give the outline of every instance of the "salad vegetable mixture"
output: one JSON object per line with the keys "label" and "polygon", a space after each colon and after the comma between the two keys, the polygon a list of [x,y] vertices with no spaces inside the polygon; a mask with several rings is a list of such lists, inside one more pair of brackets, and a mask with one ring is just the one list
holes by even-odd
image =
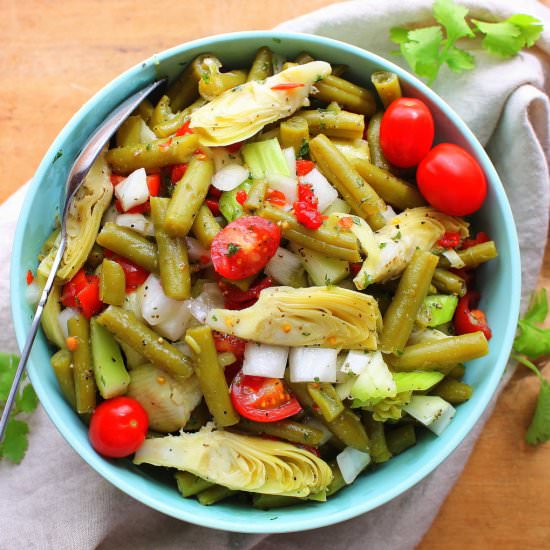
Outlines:
{"label": "salad vegetable mixture", "polygon": [[[70,209],[68,247],[42,321],[45,334],[58,349],[50,360],[63,395],[88,424],[91,445],[105,457],[133,456],[133,462],[174,469],[178,488],[185,497],[196,495],[201,504],[211,504],[237,493],[250,493],[254,507],[269,508],[308,500],[323,501],[368,469],[411,447],[422,429],[441,435],[455,414],[455,406],[469,399],[473,388],[462,381],[466,362],[487,354],[491,332],[475,291],[475,268],[497,256],[495,244],[484,232],[473,234],[464,218],[482,206],[488,188],[482,169],[469,153],[451,142],[434,145],[434,122],[429,107],[419,99],[403,97],[397,75],[382,71],[371,75],[373,91],[343,78],[346,67],[313,59],[305,53],[290,61],[262,46],[247,70],[222,71],[222,61],[208,52],[195,58],[154,104],[147,100],[122,124],[111,147],[101,153]],[[56,230],[45,242],[36,276],[27,275],[31,300],[49,272],[58,241]]]}

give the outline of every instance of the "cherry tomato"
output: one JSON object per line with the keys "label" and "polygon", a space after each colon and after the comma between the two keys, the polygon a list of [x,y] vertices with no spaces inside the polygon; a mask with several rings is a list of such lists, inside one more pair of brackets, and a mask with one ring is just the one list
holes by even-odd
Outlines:
{"label": "cherry tomato", "polygon": [[137,400],[126,397],[117,397],[103,402],[94,410],[91,418],[89,430],[89,439],[94,449],[103,456],[114,458],[125,457],[132,454],[140,447],[144,440],[148,429],[148,417],[146,412]]}
{"label": "cherry tomato", "polygon": [[478,292],[474,291],[468,291],[459,301],[454,315],[453,322],[456,334],[458,335],[475,332],[482,331],[488,340],[492,337],[492,332],[487,323],[485,313],[479,309],[471,309],[476,307],[479,302],[480,296]]}
{"label": "cherry tomato", "polygon": [[237,219],[229,224],[216,235],[211,246],[211,257],[215,271],[222,276],[232,280],[239,280],[258,273],[274,255],[281,240],[281,231],[278,225],[258,216],[246,216]]}
{"label": "cherry tomato", "polygon": [[454,144],[442,143],[434,147],[418,166],[417,173],[417,181],[420,192],[433,207],[449,215],[458,216],[466,216],[478,210],[484,202],[487,192],[487,185],[484,173],[477,161],[464,149]]}
{"label": "cherry tomato", "polygon": [[434,123],[432,115],[426,104],[417,99],[404,97],[393,101],[383,115],[380,128],[380,144],[383,152],[388,161],[396,166],[405,168],[415,166],[429,153],[434,137]]}
{"label": "cherry tomato", "polygon": [[235,378],[231,386],[231,396],[233,404],[240,415],[251,420],[262,422],[273,422],[281,420],[301,412],[302,408],[300,404],[281,379],[244,375],[241,370]]}
{"label": "cherry tomato", "polygon": [[233,285],[221,280],[217,283],[224,297],[224,305],[226,309],[239,310],[247,308],[253,305],[257,301],[262,290],[273,285],[273,280],[269,277],[265,277],[263,280],[255,282],[248,290],[244,291]]}

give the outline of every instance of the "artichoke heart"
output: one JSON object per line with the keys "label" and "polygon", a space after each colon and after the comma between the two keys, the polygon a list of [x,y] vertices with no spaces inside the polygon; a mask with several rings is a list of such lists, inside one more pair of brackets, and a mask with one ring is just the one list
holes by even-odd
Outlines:
{"label": "artichoke heart", "polygon": [[376,300],[371,296],[339,287],[326,287],[294,288],[282,286],[265,289],[261,293],[258,301],[253,306],[239,311],[222,309],[211,310],[206,323],[215,330],[261,343],[296,347],[318,345],[322,347],[377,350],[378,333],[381,328],[381,317]]}
{"label": "artichoke heart", "polygon": [[[65,282],[71,279],[84,264],[95,242],[103,214],[108,208],[112,198],[113,188],[110,179],[110,169],[105,159],[106,154],[102,153],[93,164],[84,182],[76,194],[71,204],[66,222],[67,238],[66,249],[57,276],[58,282]],[[39,274],[45,277],[49,274],[58,246],[57,242],[40,264],[38,270]]]}
{"label": "artichoke heart", "polygon": [[462,219],[450,216],[437,211],[430,207],[418,207],[406,210],[394,218],[386,225],[374,233],[373,251],[367,251],[367,257],[361,269],[354,279],[355,286],[361,290],[373,283],[385,281],[399,276],[409,263],[416,249],[425,250],[431,250],[445,232],[458,232],[463,238],[469,235],[469,224]]}
{"label": "artichoke heart", "polygon": [[[314,83],[331,73],[331,65],[322,61],[314,61],[305,64],[290,67],[273,76],[269,77],[264,81],[251,81],[226,91],[192,113],[190,119],[190,126],[199,137],[201,144],[207,146],[224,146],[250,138],[268,124],[289,116],[307,103],[307,98]],[[297,84],[302,86],[285,89],[273,89],[276,85]]]}
{"label": "artichoke heart", "polygon": [[310,452],[283,441],[274,441],[252,436],[247,436],[220,430],[211,432],[211,425],[196,433],[183,433],[178,436],[148,439],[142,445],[135,454],[134,463],[139,464],[147,463],[158,466],[175,468],[192,473],[211,482],[236,490],[300,497],[305,497],[325,490],[332,480],[332,472],[327,463]]}

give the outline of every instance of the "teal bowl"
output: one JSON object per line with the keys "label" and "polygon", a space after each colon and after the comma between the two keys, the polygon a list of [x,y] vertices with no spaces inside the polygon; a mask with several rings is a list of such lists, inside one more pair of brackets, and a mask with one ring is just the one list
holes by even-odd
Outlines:
{"label": "teal bowl", "polygon": [[457,114],[427,86],[394,64],[365,50],[337,41],[317,36],[271,31],[226,34],[190,42],[156,55],[125,72],[105,87],[80,109],[61,132],[43,159],[33,179],[20,216],[13,248],[11,283],[12,311],[18,343],[22,347],[29,328],[33,312],[25,300],[25,276],[27,269],[36,269],[36,258],[43,242],[52,229],[57,214],[67,174],[74,159],[90,134],[117,104],[144,85],[161,76],[174,77],[189,60],[206,51],[217,54],[227,67],[240,67],[250,63],[255,51],[263,44],[290,58],[305,50],[317,58],[350,66],[349,76],[355,82],[369,87],[369,75],[376,70],[384,69],[397,72],[407,95],[421,98],[430,106],[435,119],[438,141],[449,141],[463,146],[474,155],[482,166],[489,182],[488,197],[482,209],[471,219],[474,227],[485,230],[497,243],[500,257],[479,269],[479,285],[483,299],[482,307],[486,312],[493,331],[489,356],[470,362],[465,380],[474,387],[473,399],[459,406],[454,420],[440,437],[425,433],[416,446],[359,478],[325,503],[307,503],[274,511],[258,511],[243,503],[229,501],[205,508],[192,499],[184,499],[178,493],[172,480],[151,469],[139,469],[128,460],[105,460],[90,447],[85,426],[63,398],[49,363],[52,350],[42,333],[38,334],[28,367],[30,378],[43,406],[60,433],[81,457],[101,475],[121,490],[148,506],[176,518],[207,527],[230,531],[254,533],[275,533],[305,530],[329,525],[352,518],[384,504],[413,486],[435,469],[461,442],[482,414],[494,393],[503,373],[510,351],[518,316],[520,295],[520,263],[517,235],[510,207],[500,180],[484,149]]}

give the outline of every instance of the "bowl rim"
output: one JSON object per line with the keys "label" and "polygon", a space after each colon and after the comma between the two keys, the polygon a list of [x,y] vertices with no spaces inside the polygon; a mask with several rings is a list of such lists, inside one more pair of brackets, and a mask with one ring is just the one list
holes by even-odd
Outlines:
{"label": "bowl rim", "polygon": [[192,48],[209,48],[218,44],[248,39],[280,40],[299,39],[317,45],[334,47],[344,53],[351,53],[395,72],[399,78],[419,91],[437,106],[458,129],[479,158],[497,202],[503,210],[504,217],[513,222],[505,224],[504,231],[509,248],[512,270],[509,274],[512,291],[509,307],[509,317],[498,356],[488,378],[484,391],[479,390],[477,407],[456,428],[455,436],[434,456],[428,456],[415,473],[383,493],[372,496],[363,503],[342,510],[329,516],[319,514],[312,518],[291,521],[271,522],[266,519],[236,525],[231,519],[216,517],[216,512],[193,515],[184,510],[176,509],[125,480],[108,462],[100,460],[97,454],[79,443],[70,431],[60,429],[63,422],[60,413],[50,399],[49,393],[39,377],[30,368],[29,377],[48,416],[66,441],[92,468],[116,487],[138,501],[169,516],[201,526],[228,531],[247,533],[277,533],[294,532],[323,527],[351,519],[385,504],[418,483],[440,465],[463,440],[486,409],[494,394],[506,366],[516,328],[521,294],[521,275],[518,237],[510,205],[497,172],[483,147],[459,115],[436,93],[413,75],[390,61],[365,49],[334,39],[312,34],[273,30],[245,31],[218,34],[183,43],[153,55],[120,74],[97,92],[74,114],[55,139],[40,163],[30,185],[18,221],[13,246],[10,279],[11,308],[17,342],[21,350],[27,335],[23,312],[17,306],[15,289],[19,286],[19,270],[24,232],[31,206],[40,190],[40,183],[58,151],[74,130],[79,120],[90,113],[94,106],[130,77],[137,76],[146,63],[162,61]]}

